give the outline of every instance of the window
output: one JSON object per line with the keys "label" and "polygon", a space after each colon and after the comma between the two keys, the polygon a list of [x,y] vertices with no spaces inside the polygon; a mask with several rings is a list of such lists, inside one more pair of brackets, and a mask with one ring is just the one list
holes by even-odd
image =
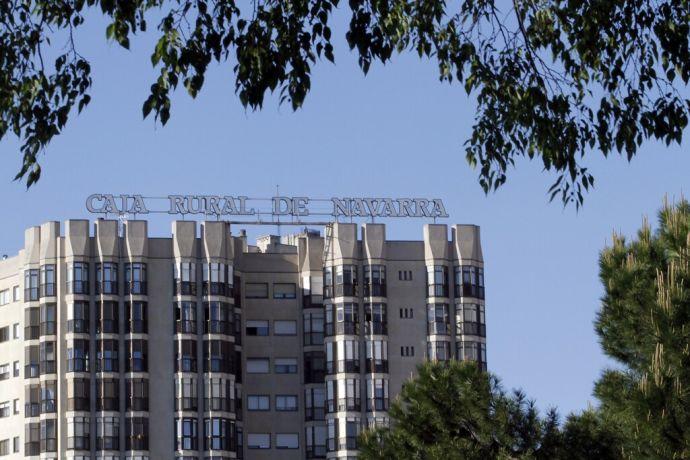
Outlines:
{"label": "window", "polygon": [[96,379],[96,386],[97,393],[96,402],[96,409],[100,411],[119,411],[119,380],[115,379]]}
{"label": "window", "polygon": [[89,329],[89,302],[74,302],[68,306],[67,332],[78,333],[88,333]]}
{"label": "window", "polygon": [[[329,381],[329,383],[333,382],[331,386],[327,386],[328,391],[336,390],[337,410],[340,411],[359,411],[361,403],[360,392],[360,382],[359,378],[349,378],[335,381]],[[333,395],[329,394],[329,400]]]}
{"label": "window", "polygon": [[51,374],[56,372],[56,365],[55,361],[56,357],[55,346],[55,341],[47,341],[39,344],[40,374],[42,375],[47,374]]}
{"label": "window", "polygon": [[126,302],[126,333],[147,333],[147,302],[136,301],[132,302]]}
{"label": "window", "polygon": [[195,411],[198,409],[197,396],[197,380],[193,377],[182,377],[175,379],[175,393],[176,397],[175,402],[175,411]]}
{"label": "window", "polygon": [[297,374],[297,358],[276,358],[274,361],[274,372],[277,374]]}
{"label": "window", "polygon": [[149,383],[148,379],[135,378],[131,378],[125,380],[126,396],[126,409],[134,411],[149,411]]}
{"label": "window", "polygon": [[40,311],[38,307],[31,307],[29,308],[25,308],[24,313],[24,322],[25,326],[24,331],[24,336],[25,340],[29,340],[38,339],[40,336]]}
{"label": "window", "polygon": [[191,262],[174,263],[173,279],[174,277],[174,295],[190,295],[194,296],[197,294],[196,283],[196,264]]}
{"label": "window", "polygon": [[247,447],[250,449],[270,449],[271,445],[270,434],[266,433],[247,433]]}
{"label": "window", "polygon": [[20,338],[19,333],[19,323],[14,323],[12,326],[12,335],[13,339],[18,339]]}
{"label": "window", "polygon": [[174,333],[186,333],[197,334],[197,313],[196,302],[186,301],[174,302],[175,318],[175,326]]}
{"label": "window", "polygon": [[274,323],[274,335],[286,335],[293,336],[297,334],[297,328],[296,321],[292,320],[275,320]]}
{"label": "window", "polygon": [[268,395],[247,395],[247,410],[252,411],[266,411],[270,410],[270,399]]}
{"label": "window", "polygon": [[326,401],[325,387],[317,387],[313,388],[309,388],[305,389],[305,417],[306,421],[321,420],[325,420],[325,399]]}
{"label": "window", "polygon": [[98,372],[119,372],[119,361],[118,357],[119,353],[119,344],[117,340],[104,339],[106,340],[98,340],[96,344],[97,353],[96,370]]}
{"label": "window", "polygon": [[266,320],[246,320],[246,336],[269,336],[269,322]]}
{"label": "window", "polygon": [[55,282],[55,264],[48,264],[40,266],[40,297],[51,297],[56,295]]}
{"label": "window", "polygon": [[342,433],[338,440],[339,444],[339,450],[353,450],[357,449],[357,439],[359,434],[360,428],[360,419],[357,417],[347,417],[345,425],[345,435],[343,438]]}
{"label": "window", "polygon": [[90,421],[88,417],[73,417],[67,419],[67,450],[89,450],[90,448],[89,436],[90,428]]}
{"label": "window", "polygon": [[195,418],[175,418],[176,444],[176,450],[197,450],[198,448],[197,419]]}
{"label": "window", "polygon": [[9,326],[5,326],[5,327],[0,328],[0,343],[5,342],[9,340],[10,334]]}
{"label": "window", "polygon": [[96,294],[103,294],[118,295],[118,263],[105,262],[96,264]]}
{"label": "window", "polygon": [[19,399],[14,399],[13,402],[13,415],[16,415],[20,413],[19,406]]}
{"label": "window", "polygon": [[74,262],[67,265],[66,280],[66,289],[68,294],[76,294],[89,295],[89,264],[85,262]]}
{"label": "window", "polygon": [[296,299],[296,285],[293,283],[274,283],[273,288],[273,299]]}
{"label": "window", "polygon": [[385,340],[367,340],[366,345],[366,371],[369,373],[388,373],[388,342]]}
{"label": "window", "polygon": [[401,346],[401,356],[404,357],[410,357],[414,356],[414,346]]}
{"label": "window", "polygon": [[482,305],[465,303],[465,304],[456,304],[456,323],[458,334],[467,335],[473,335],[482,337],[486,337],[485,314],[485,307]]}
{"label": "window", "polygon": [[413,278],[411,270],[400,270],[402,271],[398,271],[399,280],[402,281],[412,281]]}
{"label": "window", "polygon": [[126,450],[148,450],[148,418],[144,417],[128,417],[126,420],[126,430],[125,434],[126,446]]}
{"label": "window", "polygon": [[450,342],[444,341],[427,341],[427,359],[434,361],[447,361],[451,359],[450,352]]}
{"label": "window", "polygon": [[20,451],[20,440],[19,436],[15,436],[13,439],[13,453],[19,453]]}
{"label": "window", "polygon": [[204,382],[204,411],[232,411],[234,406],[235,392],[231,380],[223,378],[212,377],[205,377]]}
{"label": "window", "polygon": [[414,317],[414,309],[412,308],[400,308],[400,318],[407,319],[413,319]]}
{"label": "window", "polygon": [[427,331],[428,335],[449,335],[450,331],[449,304],[436,303],[436,304],[427,304]]}
{"label": "window", "polygon": [[40,423],[26,423],[25,426],[25,433],[24,440],[25,438],[24,455],[27,456],[35,456],[40,454]]}
{"label": "window", "polygon": [[333,267],[324,267],[323,272],[323,298],[331,298],[334,296],[333,275]]}
{"label": "window", "polygon": [[232,296],[233,267],[225,264],[212,262],[203,265],[203,294],[206,295]]}
{"label": "window", "polygon": [[308,459],[317,458],[322,458],[326,456],[326,439],[327,435],[326,430],[326,426],[308,426],[305,428],[306,448],[306,456]]}
{"label": "window", "polygon": [[52,335],[56,334],[56,304],[50,303],[52,304],[44,304],[40,306],[40,332],[41,336]]}
{"label": "window", "polygon": [[365,330],[366,334],[382,334],[384,335],[388,333],[387,326],[387,307],[385,303],[365,303]]}
{"label": "window", "polygon": [[6,305],[10,303],[10,293],[9,289],[4,290],[0,291],[0,306],[2,306]]}
{"label": "window", "polygon": [[484,278],[484,272],[483,268],[469,265],[455,266],[455,297],[471,297],[481,299],[485,299]]}
{"label": "window", "polygon": [[97,417],[96,422],[97,435],[96,442],[96,450],[119,450],[119,417]]}
{"label": "window", "polygon": [[209,302],[204,302],[205,322],[205,328],[204,332],[207,334],[224,334],[228,335],[232,334],[233,329],[232,320],[232,312],[229,303],[216,301]]}
{"label": "window", "polygon": [[40,445],[41,453],[46,452],[56,452],[57,448],[57,441],[56,437],[57,433],[57,419],[46,419],[40,421]]}
{"label": "window", "polygon": [[448,289],[448,268],[443,265],[427,266],[427,297],[448,297],[449,294]]}
{"label": "window", "polygon": [[357,265],[340,265],[335,267],[335,282],[334,293],[335,297],[346,296],[358,296],[358,287]]}
{"label": "window", "polygon": [[37,301],[39,298],[39,269],[30,269],[25,271],[25,278],[24,301]]}
{"label": "window", "polygon": [[125,266],[125,294],[143,295],[147,295],[147,265],[144,263],[127,263]]}
{"label": "window", "polygon": [[222,340],[205,340],[203,352],[204,356],[204,372],[216,372],[233,373],[233,363],[234,351],[232,347],[232,343]]}
{"label": "window", "polygon": [[25,386],[25,400],[24,417],[35,417],[40,415],[41,410],[41,394],[40,385],[36,384],[34,385],[29,385]]}
{"label": "window", "polygon": [[103,301],[97,304],[96,332],[100,334],[107,333],[112,333],[117,334],[119,329],[118,324],[119,320],[118,307],[118,303],[111,301]]}
{"label": "window", "polygon": [[456,355],[458,360],[463,361],[473,361],[477,363],[481,370],[486,371],[487,367],[486,352],[486,344],[478,341],[458,341],[456,344]]}
{"label": "window", "polygon": [[206,418],[204,421],[204,450],[223,450],[225,451],[234,450],[235,446],[235,426],[234,421],[223,418]]}
{"label": "window", "polygon": [[297,433],[276,433],[276,449],[299,449],[299,437]]}
{"label": "window", "polygon": [[386,267],[383,265],[364,265],[364,296],[379,296],[384,297],[387,295],[386,282]]}
{"label": "window", "polygon": [[180,340],[175,342],[175,372],[197,372],[197,342],[193,338],[192,340]]}
{"label": "window", "polygon": [[304,352],[304,375],[305,383],[323,383],[325,378],[326,366],[326,354],[322,351],[311,351],[309,352]]}
{"label": "window", "polygon": [[14,302],[18,302],[20,299],[20,288],[18,285],[13,287],[13,293],[12,298]]}
{"label": "window", "polygon": [[13,377],[19,377],[20,375],[20,366],[19,361],[14,361],[13,364]]}
{"label": "window", "polygon": [[126,372],[148,372],[148,362],[147,358],[148,352],[147,340],[134,339],[126,341],[126,346],[128,357],[126,368]]}
{"label": "window", "polygon": [[[355,303],[342,303],[334,305],[328,304],[326,307],[326,335],[333,335],[333,322],[335,322],[335,334],[359,335],[359,305]],[[335,313],[335,321],[333,321],[333,313]]]}
{"label": "window", "polygon": [[67,354],[67,372],[89,372],[89,341],[82,339],[76,339],[68,343]]}
{"label": "window", "polygon": [[276,395],[275,400],[275,407],[276,411],[298,411],[298,400],[297,395]]}
{"label": "window", "polygon": [[388,410],[389,403],[388,384],[388,379],[372,379],[367,381],[367,411],[383,411]]}
{"label": "window", "polygon": [[303,335],[304,345],[323,345],[324,341],[324,317],[322,312],[316,313],[303,313]]}
{"label": "window", "polygon": [[[25,356],[24,360],[25,364],[24,373],[24,378],[32,378],[39,377],[40,373],[40,349],[38,345],[34,345],[30,346],[25,346]],[[0,367],[0,373],[1,371],[1,366]],[[0,375],[0,379],[2,378]]]}
{"label": "window", "polygon": [[0,365],[0,380],[5,380],[10,378],[10,374],[9,363],[4,364]]}
{"label": "window", "polygon": [[10,401],[6,401],[4,402],[0,402],[0,418],[5,418],[10,416]]}
{"label": "window", "polygon": [[245,283],[245,299],[264,299],[268,298],[268,283]]}
{"label": "window", "polygon": [[313,276],[305,275],[302,279],[302,299],[304,308],[315,307],[320,307],[323,303],[323,276]]}
{"label": "window", "polygon": [[88,411],[90,407],[90,379],[67,379],[67,411]]}
{"label": "window", "polygon": [[248,374],[255,373],[269,373],[270,369],[269,368],[269,358],[247,358],[246,363],[246,371]]}

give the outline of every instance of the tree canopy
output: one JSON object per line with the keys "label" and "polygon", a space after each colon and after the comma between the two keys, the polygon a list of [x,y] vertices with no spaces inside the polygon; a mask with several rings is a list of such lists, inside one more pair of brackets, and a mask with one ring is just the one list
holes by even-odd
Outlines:
{"label": "tree canopy", "polygon": [[390,410],[391,428],[381,427],[363,432],[360,438],[360,460],[381,460],[394,458],[406,460],[474,460],[498,459],[571,460],[597,459],[602,460],[622,458],[623,441],[617,423],[603,419],[595,410],[588,410],[579,415],[569,415],[562,427],[555,409],[541,417],[534,403],[520,391],[506,392],[496,377],[480,371],[474,363],[461,363],[453,361],[446,363],[428,362],[419,366],[417,377],[405,383],[399,396],[392,404]]}
{"label": "tree canopy", "polygon": [[[441,81],[460,83],[477,104],[472,132],[464,145],[466,160],[479,171],[479,182],[486,193],[504,184],[510,168],[521,158],[540,158],[544,168],[556,176],[549,195],[579,206],[594,180],[583,158],[594,153],[617,153],[632,158],[647,138],[679,143],[688,121],[688,100],[680,93],[690,78],[689,1],[599,1],[565,0],[524,1],[464,0],[456,2],[429,0],[352,0],[347,3],[351,18],[346,30],[333,29],[332,17],[339,0],[259,0],[241,3],[230,0],[10,0],[0,2],[0,140],[10,132],[20,138],[23,164],[16,177],[30,186],[41,177],[38,156],[64,128],[75,110],[80,111],[90,102],[91,70],[88,58],[80,54],[77,44],[89,10],[99,11],[108,21],[106,36],[126,49],[139,33],[146,31],[151,17],[162,18],[156,25],[159,38],[151,54],[152,65],[160,71],[141,110],[165,124],[171,115],[171,93],[181,84],[193,98],[203,89],[205,73],[213,62],[231,66],[240,103],[251,109],[260,109],[268,92],[275,92],[295,110],[301,107],[310,89],[312,67],[321,60],[334,61],[333,33],[342,31],[364,74],[374,62],[388,62],[395,53],[412,52],[435,61]],[[53,62],[43,58],[48,49],[59,56]]]}
{"label": "tree canopy", "polygon": [[605,290],[601,309],[597,317],[596,328],[605,352],[620,364],[617,368],[606,371],[596,385],[595,393],[601,401],[602,410],[626,424],[632,443],[631,458],[668,459],[690,459],[690,206],[686,200],[673,204],[666,204],[659,213],[659,228],[653,232],[647,221],[631,241],[615,234],[612,245],[602,252],[600,259],[600,274]]}

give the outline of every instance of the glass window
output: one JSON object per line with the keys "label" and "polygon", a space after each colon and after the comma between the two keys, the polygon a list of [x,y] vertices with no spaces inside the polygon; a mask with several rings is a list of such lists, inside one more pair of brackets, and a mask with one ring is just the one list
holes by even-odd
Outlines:
{"label": "glass window", "polygon": [[269,358],[247,358],[246,363],[246,372],[250,374],[253,373],[269,373],[270,370],[269,365]]}
{"label": "glass window", "polygon": [[195,418],[175,418],[176,442],[176,450],[198,450],[197,418]]}
{"label": "glass window", "polygon": [[273,299],[296,299],[296,285],[293,283],[273,283]]}
{"label": "glass window", "polygon": [[334,296],[333,281],[333,267],[324,267],[323,272],[323,298],[331,298]]}
{"label": "glass window", "polygon": [[434,361],[447,361],[451,359],[450,352],[450,342],[444,341],[427,341],[427,359]]}
{"label": "glass window", "polygon": [[367,411],[383,411],[388,410],[389,401],[388,386],[388,379],[372,379],[367,381]]}
{"label": "glass window", "polygon": [[275,320],[274,323],[274,335],[297,335],[297,328],[296,321],[292,320]]}
{"label": "glass window", "polygon": [[485,314],[485,307],[482,305],[470,303],[456,304],[456,322],[458,334],[467,335],[474,335],[482,337],[486,337]]}
{"label": "glass window", "polygon": [[56,452],[57,448],[57,419],[46,419],[40,421],[40,446],[41,452]]}
{"label": "glass window", "polygon": [[90,407],[90,379],[67,379],[67,411],[88,411]]}
{"label": "glass window", "polygon": [[6,305],[10,303],[10,293],[9,289],[4,290],[0,291],[0,306]]}
{"label": "glass window", "polygon": [[112,262],[96,263],[96,294],[101,294],[118,295],[118,264]]}
{"label": "glass window", "polygon": [[325,378],[326,368],[326,354],[322,351],[311,351],[309,352],[304,352],[304,375],[305,383],[323,383]]}
{"label": "glass window", "polygon": [[384,297],[387,295],[386,282],[386,267],[383,265],[364,265],[364,296],[379,296]]}
{"label": "glass window", "polygon": [[449,305],[447,304],[436,303],[436,304],[427,304],[427,325],[428,327],[427,331],[428,335],[450,335],[450,328]]}
{"label": "glass window", "polygon": [[449,294],[448,289],[448,268],[443,265],[427,266],[427,297],[448,297]]}
{"label": "glass window", "polygon": [[118,340],[103,339],[96,342],[97,353],[96,370],[98,372],[119,372],[119,344]]}
{"label": "glass window", "polygon": [[231,379],[212,377],[205,377],[204,382],[204,410],[209,411],[234,411],[235,391]]}
{"label": "glass window", "polygon": [[268,298],[268,283],[245,283],[245,299],[264,299]]}
{"label": "glass window", "polygon": [[270,410],[270,399],[268,395],[247,395],[247,410],[252,411],[266,411]]}
{"label": "glass window", "polygon": [[[195,411],[198,409],[197,396],[197,382],[195,377],[180,377],[175,379],[175,396],[176,394],[175,407],[175,411]],[[212,409],[216,411],[221,409]]]}
{"label": "glass window", "polygon": [[232,347],[232,343],[224,340],[205,340],[203,352],[204,356],[204,372],[216,372],[233,373],[233,365],[234,351]]}
{"label": "glass window", "polygon": [[306,454],[307,458],[318,458],[326,456],[326,452],[327,426],[308,426],[305,428],[306,448]]}
{"label": "glass window", "polygon": [[196,283],[196,264],[191,262],[181,262],[173,264],[174,291],[174,295],[191,295],[193,296],[197,294]]}
{"label": "glass window", "polygon": [[51,303],[49,304],[44,304],[40,306],[40,332],[41,336],[52,335],[56,334],[56,304]]}
{"label": "glass window", "polygon": [[97,394],[96,401],[97,410],[102,411],[119,411],[119,379],[104,379],[100,378],[96,380],[96,390]]}
{"label": "glass window", "polygon": [[486,352],[486,344],[478,341],[458,341],[456,344],[456,355],[458,360],[465,361],[473,361],[478,363],[480,369],[486,371],[487,367]]}
{"label": "glass window", "polygon": [[175,316],[175,333],[186,333],[197,334],[197,313],[196,302],[188,301],[183,301],[179,302],[174,302]]}
{"label": "glass window", "polygon": [[126,450],[148,450],[148,417],[128,417],[126,420],[126,430],[125,434],[126,446]]}
{"label": "glass window", "polygon": [[204,432],[204,450],[222,450],[227,451],[235,449],[235,425],[233,420],[222,418],[206,418],[204,421],[205,434]]}
{"label": "glass window", "polygon": [[297,395],[276,395],[275,400],[275,405],[276,411],[298,411],[298,400]]}
{"label": "glass window", "polygon": [[299,449],[299,437],[297,433],[276,433],[276,449]]}
{"label": "glass window", "polygon": [[127,317],[126,328],[127,333],[147,333],[147,302],[137,301],[132,302],[126,302],[126,313]]}
{"label": "glass window", "polygon": [[127,263],[125,266],[125,294],[143,295],[147,295],[147,265],[144,263]]}
{"label": "glass window", "polygon": [[25,270],[24,291],[24,301],[37,301],[39,298],[39,269],[31,269]]}
{"label": "glass window", "polygon": [[369,373],[388,373],[388,342],[385,340],[366,340],[366,371]]}
{"label": "glass window", "polygon": [[119,306],[117,302],[111,301],[102,301],[97,304],[96,332],[100,334],[107,333],[112,333],[117,334],[119,329],[118,323],[119,321],[119,313],[118,315]]}
{"label": "glass window", "polygon": [[74,294],[89,295],[89,264],[86,262],[73,262],[67,266],[66,278],[67,294]]}
{"label": "glass window", "polygon": [[89,372],[89,341],[82,339],[76,339],[68,343],[67,354],[67,372]]}
{"label": "glass window", "polygon": [[233,329],[232,320],[233,318],[230,304],[225,302],[213,301],[209,302],[204,302],[205,320],[205,334],[224,334],[228,335],[232,334]]}
{"label": "glass window", "polygon": [[340,265],[335,267],[335,297],[344,296],[358,296],[357,284],[358,286],[357,265]]}
{"label": "glass window", "polygon": [[[356,335],[359,335],[359,305],[355,303],[343,303],[335,305],[336,334]],[[327,318],[328,316],[328,307],[327,309]]]}
{"label": "glass window", "polygon": [[55,269],[55,264],[49,264],[40,266],[40,297],[50,297],[56,295],[55,282],[56,278]]}
{"label": "glass window", "polygon": [[268,433],[247,433],[247,447],[250,449],[270,449],[271,445],[270,434]]}
{"label": "glass window", "polygon": [[87,417],[72,417],[67,419],[67,450],[90,450],[89,434],[90,432],[90,419]]}
{"label": "glass window", "polygon": [[126,409],[136,411],[149,411],[149,384],[148,379],[135,378],[131,378],[125,380],[126,396]]}
{"label": "glass window", "polygon": [[304,345],[323,345],[324,341],[324,316],[322,312],[316,313],[303,313],[303,335]]}
{"label": "glass window", "polygon": [[297,373],[297,358],[276,358],[274,361],[274,372],[277,374],[293,374]]}
{"label": "glass window", "polygon": [[232,296],[233,272],[233,267],[222,263],[211,262],[203,264],[203,294],[206,295]]}
{"label": "glass window", "polygon": [[97,417],[96,422],[97,433],[96,444],[96,450],[119,450],[119,417]]}
{"label": "glass window", "polygon": [[314,276],[306,275],[302,277],[302,295],[304,308],[320,306],[323,304],[324,291],[323,284],[323,276]]}
{"label": "glass window", "polygon": [[148,349],[147,340],[138,339],[126,340],[126,348],[128,357],[126,369],[127,372],[148,372],[148,361],[147,357],[148,353]]}
{"label": "glass window", "polygon": [[265,320],[246,320],[246,336],[269,336],[269,321]]}
{"label": "glass window", "polygon": [[325,408],[326,394],[325,387],[316,387],[314,388],[309,388],[305,389],[305,418],[307,421],[318,420],[325,420]]}
{"label": "glass window", "polygon": [[40,362],[40,375],[55,373],[56,371],[56,349],[54,341],[47,341],[39,344]]}
{"label": "glass window", "polygon": [[387,305],[384,303],[365,303],[365,332],[368,334],[382,334],[384,335],[388,333],[387,328]]}
{"label": "glass window", "polygon": [[68,305],[68,311],[67,332],[80,333],[89,333],[89,312],[90,310],[88,302],[74,302]]}
{"label": "glass window", "polygon": [[197,343],[195,339],[190,340],[178,340],[175,344],[175,372],[197,372]]}

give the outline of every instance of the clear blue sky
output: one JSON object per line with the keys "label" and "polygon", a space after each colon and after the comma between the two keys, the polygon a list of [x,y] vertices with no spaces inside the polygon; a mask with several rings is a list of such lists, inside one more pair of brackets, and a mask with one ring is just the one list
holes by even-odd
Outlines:
{"label": "clear blue sky", "polygon": [[[77,40],[80,52],[92,61],[94,80],[92,104],[70,124],[41,159],[44,177],[27,192],[23,184],[11,180],[21,164],[16,141],[9,140],[0,145],[0,211],[0,253],[14,254],[23,244],[23,229],[46,221],[88,217],[83,202],[93,192],[159,194],[182,193],[271,196],[279,183],[282,194],[297,196],[427,196],[444,198],[451,222],[480,224],[486,265],[488,352],[489,367],[510,387],[521,387],[544,408],[556,405],[565,413],[586,407],[592,400],[592,383],[607,364],[591,326],[603,291],[598,278],[598,255],[614,229],[632,236],[646,214],[653,220],[665,194],[677,197],[689,183],[690,157],[680,147],[647,144],[631,164],[620,158],[588,160],[597,180],[595,190],[586,196],[585,206],[579,213],[548,202],[546,191],[553,178],[541,172],[539,163],[521,162],[500,191],[485,197],[465,160],[462,145],[471,128],[475,107],[460,87],[438,83],[435,63],[421,62],[414,56],[399,57],[386,66],[376,65],[365,78],[342,40],[336,46],[336,66],[325,62],[314,70],[311,93],[297,114],[269,97],[262,112],[245,112],[235,95],[230,64],[210,70],[204,90],[195,102],[178,90],[170,121],[164,128],[141,118],[141,107],[156,73],[150,68],[151,35],[133,40],[131,52],[105,42],[104,22],[87,26]],[[392,239],[422,239],[422,221],[391,221],[386,232]],[[168,216],[153,219],[150,234],[170,235]]]}

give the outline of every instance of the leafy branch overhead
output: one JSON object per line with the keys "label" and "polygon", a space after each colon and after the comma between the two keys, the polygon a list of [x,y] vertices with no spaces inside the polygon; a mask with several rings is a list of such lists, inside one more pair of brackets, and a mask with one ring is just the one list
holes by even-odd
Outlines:
{"label": "leafy branch overhead", "polygon": [[[450,4],[434,0],[350,0],[347,6],[351,17],[345,36],[365,74],[375,62],[388,62],[394,53],[413,52],[436,61],[441,81],[460,83],[478,104],[471,135],[464,144],[467,161],[479,170],[479,181],[486,193],[504,184],[509,170],[522,157],[541,159],[544,169],[557,175],[549,196],[579,206],[594,180],[583,159],[592,155],[616,153],[631,159],[645,139],[680,142],[688,120],[689,101],[680,94],[690,78],[689,1],[601,1],[559,0],[496,2],[489,0],[465,0]],[[335,61],[331,20],[338,0],[266,1],[240,2],[215,0],[8,0],[0,3],[0,139],[12,132],[22,140],[23,165],[17,176],[30,186],[41,177],[37,156],[64,127],[70,115],[88,104],[91,79],[89,62],[75,47],[87,10],[98,9],[109,19],[106,36],[127,49],[137,33],[147,30],[146,17],[162,18],[157,26],[159,37],[150,61],[160,72],[142,108],[145,117],[152,113],[163,125],[169,120],[171,108],[170,94],[181,83],[193,98],[203,88],[205,72],[212,62],[233,65],[236,92],[244,107],[261,109],[266,93],[277,91],[281,100],[298,110],[310,89],[312,66],[323,59]],[[53,63],[43,59],[48,50],[59,55]]]}

